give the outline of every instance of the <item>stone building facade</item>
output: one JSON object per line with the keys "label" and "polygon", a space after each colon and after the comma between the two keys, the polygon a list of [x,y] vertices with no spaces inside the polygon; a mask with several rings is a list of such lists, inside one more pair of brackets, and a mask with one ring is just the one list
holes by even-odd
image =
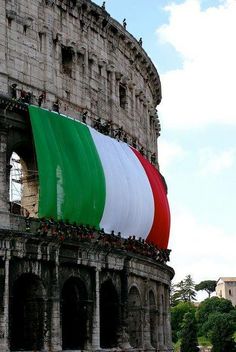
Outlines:
{"label": "stone building facade", "polygon": [[[34,146],[27,108],[27,103],[39,104],[47,109],[58,109],[62,113],[82,120],[85,111],[87,123],[91,125],[100,118],[102,124],[111,121],[114,131],[122,127],[128,143],[144,149],[147,158],[157,151],[156,141],[161,129],[155,106],[161,102],[161,87],[158,74],[150,59],[135,38],[102,8],[87,0],[0,0],[0,197],[0,351],[43,351],[47,352],[68,351],[172,351],[169,309],[169,293],[170,281],[174,274],[173,269],[166,265],[169,251],[160,251],[155,259],[128,249],[115,248],[99,243],[96,236],[91,241],[68,238],[62,240],[39,232],[40,221],[37,217],[38,177]],[[10,160],[14,151],[19,155],[22,168],[22,188],[21,211],[16,215],[9,198]],[[155,163],[158,168],[157,157]]]}
{"label": "stone building facade", "polygon": [[132,35],[103,9],[88,1],[80,0],[76,1],[66,0],[35,0],[31,1],[19,0],[1,0],[0,29],[0,73],[1,89],[2,93],[8,93],[12,84],[17,84],[17,97],[22,90],[32,93],[32,102],[37,102],[40,95],[45,92],[42,107],[52,108],[54,101],[59,101],[61,112],[77,118],[80,113],[86,110],[90,116],[112,121],[116,127],[122,126],[130,138],[136,138],[138,146],[148,147],[149,153],[156,152],[156,138],[160,130],[156,107],[161,101],[161,87],[158,74],[153,64],[141,46]]}
{"label": "stone building facade", "polygon": [[220,277],[217,282],[216,289],[216,294],[219,298],[220,297],[230,300],[232,302],[233,306],[236,306],[236,277]]}

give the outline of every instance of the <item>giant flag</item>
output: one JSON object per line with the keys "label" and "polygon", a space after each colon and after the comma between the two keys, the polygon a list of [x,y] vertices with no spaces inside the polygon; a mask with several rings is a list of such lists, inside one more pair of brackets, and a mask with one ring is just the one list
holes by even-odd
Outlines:
{"label": "giant flag", "polygon": [[170,212],[164,183],[157,169],[136,150],[125,143],[104,135],[75,119],[34,106],[29,106],[30,117],[36,150],[39,174],[39,216],[65,220],[104,229],[106,233],[119,232],[125,237],[132,235],[144,238],[148,241],[156,244],[161,248],[167,248],[170,228]]}

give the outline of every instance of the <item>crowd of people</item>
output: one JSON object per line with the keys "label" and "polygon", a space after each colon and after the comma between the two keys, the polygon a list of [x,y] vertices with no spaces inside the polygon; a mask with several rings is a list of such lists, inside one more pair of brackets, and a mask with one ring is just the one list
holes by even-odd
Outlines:
{"label": "crowd of people", "polygon": [[[120,141],[120,140],[131,145],[136,149],[144,156],[153,164],[156,165],[157,161],[157,158],[156,153],[152,153],[151,151],[147,150],[145,150],[142,146],[138,145],[137,139],[134,137],[130,137],[124,130],[122,126],[120,127],[115,126],[111,120],[102,121],[100,117],[96,118],[90,118],[92,121],[92,127],[101,133],[105,135],[107,135]],[[81,118],[82,122],[86,123],[88,115],[88,111],[86,111],[82,114]]]}
{"label": "crowd of people", "polygon": [[[123,238],[121,233],[116,234],[112,230],[110,234],[105,233],[103,229],[99,229],[86,225],[69,224],[68,222],[60,221],[56,221],[52,219],[41,219],[36,232],[39,237],[48,237],[58,242],[70,241],[89,244],[91,249],[97,250],[101,249],[105,249],[106,251],[119,250],[130,252],[151,258],[162,263],[166,263],[169,259],[170,250],[158,248],[155,244],[146,242],[144,239],[133,236],[129,236],[128,238]],[[26,217],[26,231],[30,232],[30,219]]]}

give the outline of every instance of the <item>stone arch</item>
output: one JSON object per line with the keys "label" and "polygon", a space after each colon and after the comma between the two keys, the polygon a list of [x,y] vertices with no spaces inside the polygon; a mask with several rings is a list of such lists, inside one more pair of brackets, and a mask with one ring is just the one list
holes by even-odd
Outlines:
{"label": "stone arch", "polygon": [[21,197],[19,207],[15,203],[11,204],[11,212],[26,216],[27,215],[34,217],[38,217],[38,171],[36,158],[35,151],[33,144],[33,137],[26,132],[24,136],[16,132],[9,135],[9,140],[7,154],[8,163],[9,167],[8,174],[8,179],[11,183],[12,162],[12,158],[17,154],[19,167],[21,170],[21,176],[19,182],[21,182]]}
{"label": "stone arch", "polygon": [[120,322],[119,301],[117,291],[111,279],[108,279],[101,284],[100,293],[100,339],[102,348],[111,348],[117,346],[118,332]]}
{"label": "stone arch", "polygon": [[34,274],[22,274],[14,283],[11,297],[9,310],[10,316],[10,346],[11,350],[19,350],[23,351],[36,350],[41,350],[44,346],[44,325],[45,303],[45,291],[41,279]]}
{"label": "stone arch", "polygon": [[157,310],[155,296],[153,290],[149,290],[149,308],[150,326],[150,334],[151,344],[153,347],[157,347]]}
{"label": "stone arch", "polygon": [[130,343],[132,347],[140,347],[142,344],[142,329],[143,331],[142,322],[142,306],[141,297],[140,293],[138,289],[134,284],[130,289],[129,291],[128,298],[128,331],[130,339]]}
{"label": "stone arch", "polygon": [[62,328],[62,345],[63,349],[84,349],[87,339],[87,325],[88,317],[87,310],[88,296],[87,289],[84,282],[80,278],[74,277],[70,277],[64,284],[62,289],[61,298],[61,306]]}

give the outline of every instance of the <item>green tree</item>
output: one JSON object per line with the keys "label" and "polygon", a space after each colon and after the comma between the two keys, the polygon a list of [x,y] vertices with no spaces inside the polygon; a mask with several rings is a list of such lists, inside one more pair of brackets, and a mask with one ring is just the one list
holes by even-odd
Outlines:
{"label": "green tree", "polygon": [[191,275],[187,275],[184,280],[182,280],[178,283],[172,287],[171,297],[171,301],[172,305],[173,306],[177,304],[181,301],[187,302],[191,302],[196,300],[196,296],[195,285]]}
{"label": "green tree", "polygon": [[195,286],[196,291],[204,290],[204,292],[205,290],[208,294],[209,299],[211,294],[212,293],[215,291],[216,283],[218,283],[214,280],[204,280],[206,281],[201,281],[200,283]]}
{"label": "green tree", "polygon": [[216,313],[211,313],[206,324],[205,323],[205,328],[208,332],[207,334],[211,342],[213,347],[211,352],[236,352],[236,345],[234,340],[233,335],[235,331],[235,325],[230,314],[231,313],[222,313],[218,312]]}
{"label": "green tree", "polygon": [[195,352],[199,351],[197,337],[197,326],[195,316],[192,312],[189,312],[184,315],[184,317],[179,335],[180,339],[181,337],[180,352]]}
{"label": "green tree", "polygon": [[236,334],[236,306],[234,309],[229,312],[230,316],[230,318],[231,318],[234,325],[234,329]]}
{"label": "green tree", "polygon": [[195,284],[191,276],[192,275],[187,275],[184,280],[185,292],[185,296],[187,301],[191,302],[196,300],[196,297]]}
{"label": "green tree", "polygon": [[199,334],[202,335],[206,336],[207,331],[206,326],[210,314],[217,313],[229,313],[235,309],[230,301],[223,298],[213,297],[210,298],[208,298],[202,302],[200,304],[198,308],[196,313],[196,317],[198,322],[199,330]]}
{"label": "green tree", "polygon": [[171,307],[172,307],[176,306],[179,302],[179,296],[176,291],[176,285],[171,284],[170,289],[170,303]]}
{"label": "green tree", "polygon": [[183,301],[186,301],[185,296],[184,281],[181,281],[175,285],[172,286],[171,295],[171,306],[174,306]]}
{"label": "green tree", "polygon": [[189,312],[194,315],[196,310],[196,309],[192,303],[190,302],[180,302],[175,306],[171,308],[171,318],[172,336],[173,342],[177,342],[178,338],[179,331],[181,330],[181,325],[183,321],[183,319],[186,313],[190,313]]}

